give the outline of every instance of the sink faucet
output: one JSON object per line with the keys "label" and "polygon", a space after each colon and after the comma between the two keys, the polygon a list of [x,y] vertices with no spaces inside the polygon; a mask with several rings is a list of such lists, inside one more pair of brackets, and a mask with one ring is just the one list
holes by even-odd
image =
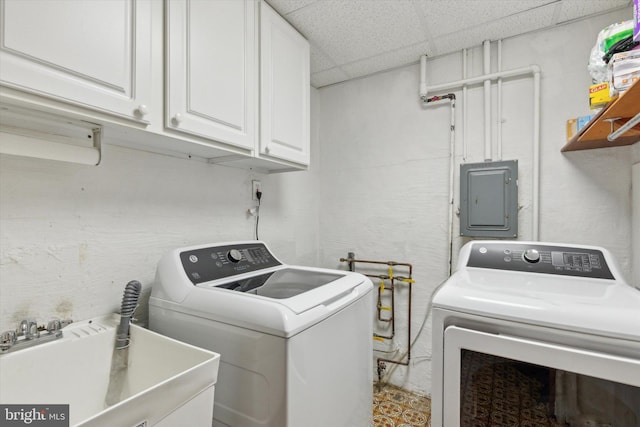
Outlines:
{"label": "sink faucet", "polygon": [[18,329],[18,336],[24,336],[24,340],[29,340],[38,338],[40,334],[38,330],[37,322],[32,319],[26,319],[22,320]]}
{"label": "sink faucet", "polygon": [[49,321],[46,328],[43,326],[39,328],[36,321],[32,319],[25,319],[21,321],[17,330],[10,330],[3,332],[0,336],[0,354],[10,352],[48,342],[61,338],[63,335],[62,329],[73,321],[71,320],[65,320],[61,321],[56,319]]}

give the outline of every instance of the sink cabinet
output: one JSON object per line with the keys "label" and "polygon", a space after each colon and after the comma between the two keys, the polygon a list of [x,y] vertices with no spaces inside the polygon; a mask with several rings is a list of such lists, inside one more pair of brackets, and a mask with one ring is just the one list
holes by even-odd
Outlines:
{"label": "sink cabinet", "polygon": [[108,113],[126,119],[144,123],[148,117],[151,99],[151,10],[149,1],[109,0],[85,2],[73,0],[32,0],[28,1],[4,0],[0,4],[0,35],[2,42],[0,46],[0,84],[22,91]]}

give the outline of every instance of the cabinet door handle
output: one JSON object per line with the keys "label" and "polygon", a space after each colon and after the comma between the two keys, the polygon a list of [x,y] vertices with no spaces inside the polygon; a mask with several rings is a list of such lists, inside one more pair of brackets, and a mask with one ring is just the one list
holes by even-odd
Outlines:
{"label": "cabinet door handle", "polygon": [[149,112],[147,105],[143,104],[140,104],[136,110],[136,111],[140,116],[144,116],[148,114]]}
{"label": "cabinet door handle", "polygon": [[270,151],[270,147],[267,145],[265,148],[265,152],[267,155]]}
{"label": "cabinet door handle", "polygon": [[175,126],[177,126],[183,121],[183,117],[181,113],[177,113],[173,116],[172,120]]}

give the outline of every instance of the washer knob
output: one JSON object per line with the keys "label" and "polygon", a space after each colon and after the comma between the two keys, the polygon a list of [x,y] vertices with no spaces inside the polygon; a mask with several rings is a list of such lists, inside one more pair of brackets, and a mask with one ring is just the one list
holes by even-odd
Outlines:
{"label": "washer knob", "polygon": [[238,263],[242,259],[242,255],[240,251],[235,249],[233,249],[228,252],[228,256],[227,254],[229,260],[234,263]]}
{"label": "washer knob", "polygon": [[526,249],[523,254],[523,256],[524,260],[530,263],[536,263],[540,261],[540,256],[539,252],[535,249]]}

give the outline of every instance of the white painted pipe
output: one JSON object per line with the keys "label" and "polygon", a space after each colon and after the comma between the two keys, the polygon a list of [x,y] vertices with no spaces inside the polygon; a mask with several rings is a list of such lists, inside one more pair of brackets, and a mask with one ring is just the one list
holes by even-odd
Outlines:
{"label": "white painted pipe", "polygon": [[449,225],[448,248],[449,253],[448,256],[448,273],[450,277],[453,271],[453,252],[454,220],[454,191],[455,169],[455,98],[450,100],[451,105],[450,120],[450,166],[449,170],[450,174],[449,179],[449,200],[448,198],[449,206]]}
{"label": "white painted pipe", "polygon": [[[497,85],[497,160],[502,160],[502,78],[498,78]],[[497,65],[497,71],[500,72],[502,71],[502,39],[498,40]]]}
{"label": "white painted pipe", "polygon": [[447,96],[441,97],[434,102],[449,100],[450,104],[450,145],[449,154],[450,158],[449,173],[449,187],[448,202],[449,206],[448,213],[448,243],[447,247],[448,253],[448,275],[451,276],[453,269],[453,259],[454,217],[454,208],[455,158],[456,154],[455,149],[455,105],[456,101],[455,95],[451,97]]}
{"label": "white painted pipe", "polygon": [[419,95],[423,101],[426,99],[428,91],[427,84],[427,56],[423,54],[420,58],[420,82]]}
{"label": "white painted pipe", "polygon": [[540,115],[541,104],[540,99],[541,95],[540,84],[540,68],[532,65],[532,69],[535,70],[533,75],[534,83],[533,110],[533,171],[532,206],[532,241],[539,241],[539,202],[540,158]]}
{"label": "white painted pipe", "polygon": [[[491,81],[488,79],[484,81],[484,132],[485,154],[485,162],[492,159],[491,123]],[[490,41],[486,39],[483,43],[483,75],[485,76],[490,74],[491,63],[490,62]]]}
{"label": "white painted pipe", "polygon": [[452,89],[480,83],[486,80],[495,80],[499,78],[508,78],[528,75],[532,74],[534,81],[533,112],[533,161],[532,218],[532,234],[531,241],[539,241],[539,200],[540,160],[540,112],[541,105],[540,98],[541,94],[540,85],[540,79],[541,71],[539,65],[531,65],[526,67],[492,73],[470,78],[465,78],[461,80],[427,87],[427,93]]}
{"label": "white painted pipe", "polygon": [[[467,113],[467,86],[463,85],[462,89],[463,117],[462,137],[463,157],[463,162],[466,162],[467,154],[467,141],[466,137],[467,121],[468,114]],[[462,76],[465,80],[468,76],[468,64],[467,66],[468,52],[466,48],[462,52],[462,61],[463,65]]]}
{"label": "white painted pipe", "polygon": [[486,80],[496,80],[499,78],[506,78],[515,77],[538,73],[541,71],[538,65],[531,65],[530,66],[488,74],[489,75],[482,75],[461,80],[429,86],[428,88],[428,92],[440,92],[446,90],[463,87],[465,85],[471,86],[472,85],[484,82]]}

